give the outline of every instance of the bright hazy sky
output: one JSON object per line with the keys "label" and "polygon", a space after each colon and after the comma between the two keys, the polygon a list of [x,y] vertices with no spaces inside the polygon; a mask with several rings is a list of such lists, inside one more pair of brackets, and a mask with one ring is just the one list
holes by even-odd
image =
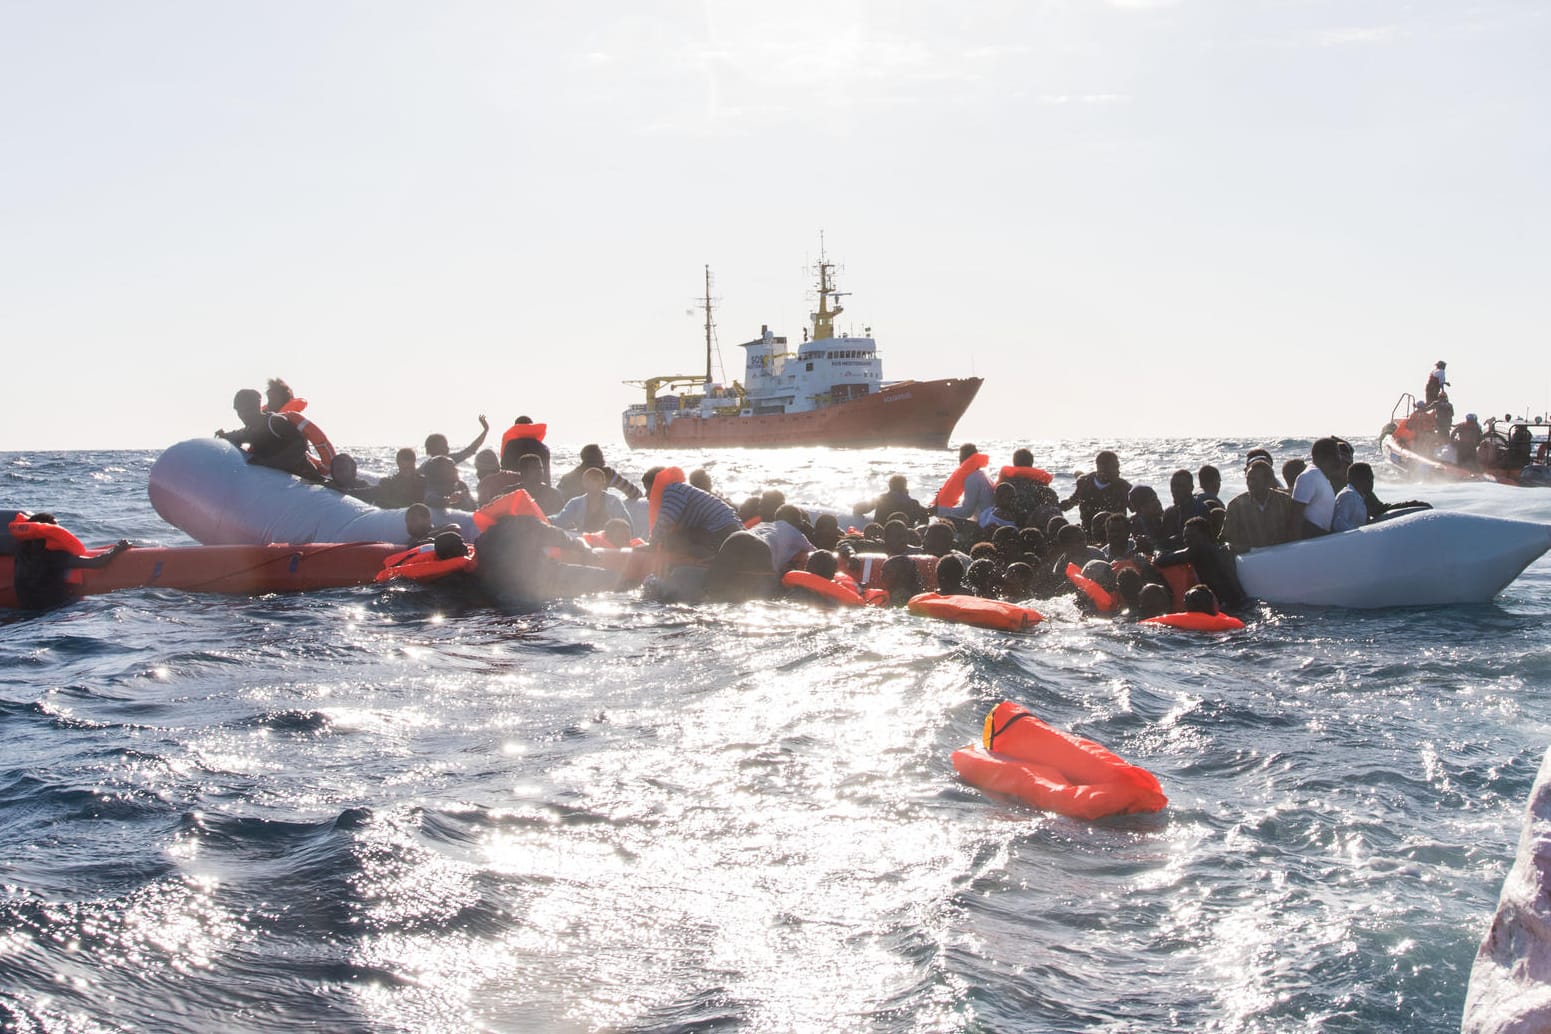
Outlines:
{"label": "bright hazy sky", "polygon": [[557,442],[619,441],[619,411],[639,394],[622,380],[699,369],[702,265],[713,266],[722,355],[733,366],[761,325],[800,339],[821,229],[850,296],[842,326],[874,328],[890,379],[980,374],[987,382],[955,437],[1040,439],[1076,435],[1308,435],[1377,431],[1401,391],[1417,392],[1434,360],[1448,359],[1459,413],[1551,408],[1551,4],[1502,0],[1141,0],[823,3],[133,2],[0,2],[0,333],[11,359],[0,417],[0,449],[157,447],[233,425],[232,391],[280,374],[313,403],[309,411],[339,445],[418,445],[429,430],[466,442],[484,411],[498,429],[520,412],[549,423]]}

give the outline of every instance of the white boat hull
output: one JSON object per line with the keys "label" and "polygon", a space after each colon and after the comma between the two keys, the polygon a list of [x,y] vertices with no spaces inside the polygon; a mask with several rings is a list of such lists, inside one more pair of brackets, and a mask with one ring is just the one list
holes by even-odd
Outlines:
{"label": "white boat hull", "polygon": [[[307,483],[283,472],[250,464],[236,446],[214,437],[184,441],[167,448],[154,463],[149,476],[149,497],[159,516],[204,545],[266,545],[272,543],[302,544],[320,542],[399,542],[405,540],[404,510],[383,510],[317,484]],[[467,512],[432,509],[435,524],[457,523],[471,542],[478,534]]]}
{"label": "white boat hull", "polygon": [[1551,875],[1551,756],[1548,751],[1531,791],[1516,859],[1503,884],[1498,909],[1476,957],[1469,980],[1461,1028],[1463,1034],[1515,1034],[1551,1030]]}
{"label": "white boat hull", "polygon": [[1513,581],[1524,569],[1551,548],[1551,525],[1448,511],[1430,510],[1406,515],[1346,532],[1254,551],[1238,558],[1238,575],[1246,593],[1270,603],[1374,608],[1487,602]]}

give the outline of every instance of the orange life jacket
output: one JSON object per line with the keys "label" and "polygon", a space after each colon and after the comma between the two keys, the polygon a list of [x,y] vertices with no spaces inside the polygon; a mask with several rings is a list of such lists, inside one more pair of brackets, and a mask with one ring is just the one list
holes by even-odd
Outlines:
{"label": "orange life jacket", "polygon": [[473,547],[469,547],[469,555],[442,559],[436,557],[434,544],[428,543],[396,553],[384,559],[383,568],[375,576],[374,581],[380,583],[396,578],[405,578],[421,582],[434,581],[456,572],[474,569],[476,562]]}
{"label": "orange life jacket", "polygon": [[1019,799],[1037,808],[1088,820],[1113,815],[1160,811],[1168,802],[1155,775],[1127,762],[1098,743],[1049,726],[1012,701],[1003,701],[991,710],[983,726],[982,745],[956,750],[951,759],[961,778],[984,790]]}
{"label": "orange life jacket", "polygon": [[970,475],[975,471],[985,468],[989,464],[990,458],[987,454],[977,453],[965,459],[947,479],[934,498],[933,505],[940,507],[951,507],[959,505],[963,498],[965,485]]}
{"label": "orange life jacket", "polygon": [[1080,570],[1075,564],[1069,562],[1065,569],[1065,575],[1070,582],[1088,597],[1101,613],[1114,613],[1118,608],[1120,602],[1116,594],[1111,593],[1092,580],[1082,575]]}
{"label": "orange life jacket", "polygon": [[1224,613],[1207,614],[1198,612],[1178,612],[1145,619],[1138,623],[1159,625],[1200,632],[1213,632],[1241,630],[1246,627],[1242,620]]}
{"label": "orange life jacket", "polygon": [[473,522],[480,532],[486,531],[502,517],[524,515],[534,516],[548,525],[549,520],[540,507],[524,489],[516,489],[499,497],[475,511],[472,517]]}
{"label": "orange life jacket", "polygon": [[686,480],[683,470],[678,467],[668,467],[658,473],[653,480],[649,501],[649,510],[648,533],[649,537],[655,531],[663,493],[669,484],[681,483]]}
{"label": "orange life jacket", "polygon": [[8,525],[8,529],[13,539],[20,541],[43,540],[47,550],[65,552],[76,557],[86,557],[91,553],[72,533],[58,525],[45,522],[37,523],[31,521],[28,515],[18,514]]}
{"label": "orange life jacket", "polygon": [[1170,590],[1173,607],[1182,608],[1184,604],[1184,594],[1200,581],[1192,565],[1187,563],[1164,566],[1159,569]]}
{"label": "orange life jacket", "polygon": [[[888,555],[880,553],[861,553],[852,555],[852,569],[846,572],[867,588],[883,589],[883,565],[889,559]],[[919,582],[923,590],[935,591],[937,587],[936,566],[939,558],[929,554],[910,554],[909,558],[915,566]]]}
{"label": "orange life jacket", "polygon": [[802,589],[846,607],[861,607],[864,603],[864,599],[854,587],[856,583],[852,580],[849,586],[836,579],[827,579],[804,570],[794,570],[782,575],[781,584],[787,588]]}
{"label": "orange life jacket", "polygon": [[907,608],[912,614],[959,622],[980,627],[1011,631],[1021,631],[1043,621],[1043,616],[1038,611],[1009,602],[964,595],[944,596],[934,592],[926,592],[913,597],[907,603]]}
{"label": "orange life jacket", "polygon": [[503,433],[501,441],[501,450],[503,454],[507,444],[512,440],[529,439],[542,442],[547,432],[547,424],[518,424],[514,424]]}
{"label": "orange life jacket", "polygon": [[1041,468],[1029,467],[1005,466],[1000,469],[999,483],[1021,478],[1031,479],[1043,485],[1049,485],[1053,479],[1053,475]]}
{"label": "orange life jacket", "polygon": [[304,416],[302,412],[307,406],[306,399],[293,399],[282,407],[275,415],[281,416],[300,432],[314,452],[314,456],[309,457],[309,462],[325,476],[329,476],[336,451],[321,428]]}

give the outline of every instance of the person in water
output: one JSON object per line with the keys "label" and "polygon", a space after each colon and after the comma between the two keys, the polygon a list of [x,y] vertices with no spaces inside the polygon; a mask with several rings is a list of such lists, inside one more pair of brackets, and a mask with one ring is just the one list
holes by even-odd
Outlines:
{"label": "person in water", "polygon": [[[121,540],[106,552],[96,555],[78,555],[66,549],[59,548],[44,537],[30,539],[19,538],[14,541],[12,583],[18,607],[24,610],[49,610],[67,603],[70,599],[69,572],[74,569],[99,569],[107,567],[115,557],[132,547],[128,540]],[[58,526],[54,514],[45,512],[30,516],[30,524]]]}
{"label": "person in water", "polygon": [[1090,528],[1093,516],[1100,511],[1125,512],[1131,485],[1120,476],[1118,455],[1105,449],[1095,456],[1095,471],[1079,476],[1071,496],[1059,503],[1063,512],[1077,506],[1079,515],[1079,520],[1085,532]]}
{"label": "person in water", "polygon": [[1184,612],[1211,615],[1219,613],[1218,599],[1208,584],[1197,584],[1186,591],[1182,600]]}
{"label": "person in water", "polygon": [[543,458],[536,454],[530,452],[522,455],[518,464],[518,472],[522,479],[522,487],[547,516],[558,513],[567,501],[560,492],[549,485]]}
{"label": "person in water", "polygon": [[1160,616],[1168,613],[1171,601],[1168,589],[1163,585],[1155,583],[1145,583],[1137,594],[1137,602],[1134,613],[1138,620]]}
{"label": "person in water", "polygon": [[455,453],[451,452],[448,440],[442,433],[433,433],[427,436],[424,445],[427,458],[420,471],[425,472],[425,466],[438,457],[448,457],[456,465],[476,454],[483,445],[489,431],[488,420],[484,414],[479,414],[478,419],[482,429],[475,439],[466,446]]}
{"label": "person in water", "polygon": [[[655,548],[702,556],[714,554],[731,534],[744,530],[737,514],[727,503],[715,496],[682,482],[673,482],[663,488],[656,522],[650,533],[650,545]],[[665,468],[655,466],[643,473],[642,482],[647,494],[652,493],[656,478]]]}
{"label": "person in water", "polygon": [[805,518],[798,507],[784,503],[774,514],[772,520],[763,521],[749,532],[764,542],[770,551],[774,573],[779,575],[801,566],[801,561],[815,547],[801,530]]}
{"label": "person in water", "polygon": [[457,465],[450,456],[438,455],[432,457],[423,464],[422,469],[426,479],[426,490],[423,502],[430,507],[448,509],[474,509],[475,501],[464,482],[458,478]]}
{"label": "person in water", "polygon": [[924,521],[928,515],[926,509],[908,493],[908,479],[902,475],[893,475],[888,482],[888,491],[872,500],[856,504],[852,511],[857,517],[872,513],[879,521],[886,521],[896,514],[903,514],[907,521],[912,524]]}
{"label": "person in water", "polygon": [[592,553],[588,547],[565,531],[527,514],[501,517],[482,534],[477,544],[478,562],[474,574],[485,591],[503,605],[526,608],[554,599],[611,589],[618,585],[619,575],[602,567],[566,562],[572,560],[585,561]]}
{"label": "person in water", "polygon": [[431,509],[423,503],[415,503],[405,508],[404,515],[407,546],[418,546],[432,543],[438,535],[451,531],[461,532],[459,526],[451,523],[435,527]]}
{"label": "person in water", "polygon": [[1249,464],[1245,475],[1247,490],[1229,501],[1221,537],[1234,553],[1244,553],[1254,549],[1269,547],[1288,541],[1292,503],[1290,495],[1276,490],[1277,482],[1270,462],[1265,459],[1257,459]]}
{"label": "person in water", "polygon": [[629,532],[626,536],[627,545],[634,532],[629,512],[621,500],[607,491],[608,476],[602,469],[594,467],[586,471],[582,481],[584,489],[583,493],[567,501],[559,511],[553,522],[556,526],[579,532],[596,532],[604,529],[611,520],[625,520]]}
{"label": "person in water", "polygon": [[285,417],[263,411],[261,394],[255,389],[241,389],[234,396],[233,407],[243,427],[233,431],[218,430],[215,436],[245,449],[249,463],[273,468],[313,482],[321,479],[307,456],[308,444],[301,432]]}
{"label": "person in water", "polygon": [[603,530],[604,539],[609,547],[617,549],[629,548],[634,544],[635,540],[632,522],[628,519],[620,518],[616,518],[606,521]]}
{"label": "person in water", "polygon": [[[972,470],[965,479],[962,498],[957,505],[935,507],[936,513],[942,517],[957,519],[974,519],[984,510],[996,505],[993,496],[994,484],[982,470]],[[958,457],[961,465],[979,451],[974,443],[965,443],[959,448]]]}
{"label": "person in water", "polygon": [[1228,549],[1213,538],[1210,524],[1205,518],[1197,517],[1185,522],[1185,548],[1173,552],[1160,554],[1154,558],[1155,565],[1160,568],[1185,563],[1193,567],[1200,582],[1210,587],[1218,599],[1225,601],[1229,607],[1235,608],[1243,604],[1247,598],[1237,577],[1235,561]]}
{"label": "person in water", "polygon": [[1311,449],[1313,467],[1300,473],[1294,482],[1292,493],[1292,511],[1289,521],[1289,537],[1295,540],[1329,533],[1334,513],[1335,492],[1332,477],[1340,463],[1339,447],[1333,438],[1325,437],[1315,441]]}
{"label": "person in water", "polygon": [[997,529],[1004,527],[1017,528],[1022,525],[1025,515],[1019,508],[1017,490],[1011,482],[1002,482],[996,486],[993,492],[993,505],[978,514],[977,522],[983,535],[993,535]]}
{"label": "person in water", "polygon": [[326,487],[361,500],[376,504],[375,485],[360,476],[355,459],[347,453],[337,453],[331,463],[329,477],[324,483]]}
{"label": "person in water", "polygon": [[1155,490],[1151,486],[1137,485],[1128,492],[1128,505],[1133,515],[1130,522],[1132,534],[1140,551],[1149,552],[1159,547],[1167,536],[1163,523],[1164,509]]}
{"label": "person in water", "polygon": [[1154,544],[1160,548],[1175,549],[1184,548],[1184,525],[1192,518],[1205,516],[1207,507],[1195,496],[1193,477],[1187,469],[1179,469],[1174,472],[1170,480],[1171,506],[1164,511],[1162,518],[1164,540]]}
{"label": "person in water", "polygon": [[584,493],[583,479],[588,469],[596,468],[602,471],[607,479],[606,488],[619,492],[632,501],[643,495],[638,487],[620,475],[606,463],[601,447],[596,444],[589,444],[582,447],[579,464],[563,475],[555,486],[568,500]]}
{"label": "person in water", "polygon": [[397,469],[395,473],[380,479],[375,489],[374,500],[379,507],[390,509],[399,509],[424,501],[426,488],[424,475],[417,470],[417,456],[412,448],[406,447],[398,450],[395,459]]}
{"label": "person in water", "polygon": [[958,595],[973,595],[964,584],[966,570],[964,562],[959,554],[948,554],[939,559],[936,569],[938,593],[945,596]]}

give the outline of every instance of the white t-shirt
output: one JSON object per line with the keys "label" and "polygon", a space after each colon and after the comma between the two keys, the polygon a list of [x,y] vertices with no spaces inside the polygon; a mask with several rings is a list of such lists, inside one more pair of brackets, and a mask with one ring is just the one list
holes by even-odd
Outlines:
{"label": "white t-shirt", "polygon": [[1305,504],[1304,519],[1327,532],[1331,528],[1335,506],[1335,495],[1333,487],[1325,474],[1316,467],[1310,467],[1298,476],[1293,487],[1292,498],[1294,502]]}

